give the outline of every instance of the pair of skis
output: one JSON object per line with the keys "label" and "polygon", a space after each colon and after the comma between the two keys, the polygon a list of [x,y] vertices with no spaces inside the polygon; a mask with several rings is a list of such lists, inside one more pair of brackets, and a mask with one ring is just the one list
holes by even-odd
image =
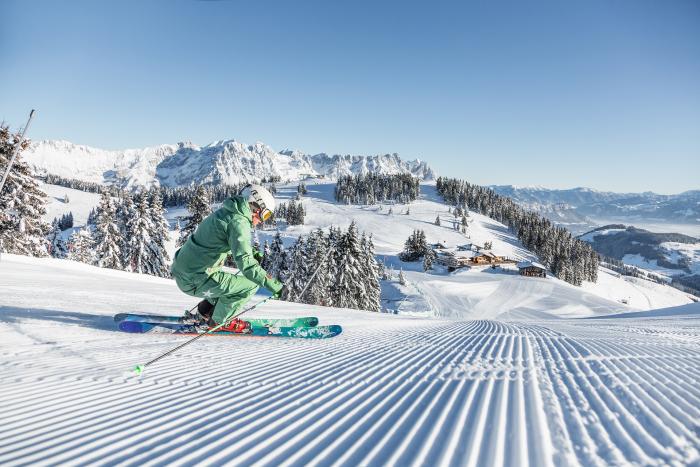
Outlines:
{"label": "pair of skis", "polygon": [[[303,338],[313,338],[313,339],[334,337],[342,332],[341,326],[337,325],[318,326],[318,317],[303,317],[299,318],[283,318],[279,319],[263,318],[244,319],[252,324],[247,333],[240,333],[220,331],[213,332],[212,335],[256,336],[265,336]],[[123,313],[113,316],[121,331],[132,333],[165,333],[191,335],[201,334],[203,332],[199,325],[191,320],[184,317]]]}

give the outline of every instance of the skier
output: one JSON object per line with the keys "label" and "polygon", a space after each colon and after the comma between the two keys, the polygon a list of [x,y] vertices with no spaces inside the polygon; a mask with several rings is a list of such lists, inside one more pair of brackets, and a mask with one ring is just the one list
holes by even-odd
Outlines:
{"label": "skier", "polygon": [[[251,245],[251,228],[268,219],[272,214],[275,204],[274,198],[267,189],[259,185],[246,185],[239,195],[226,199],[220,208],[203,220],[175,255],[171,272],[180,290],[189,295],[204,298],[197,307],[203,323],[211,327],[224,323],[239,310],[260,287],[268,289],[275,298],[280,298],[284,291],[284,285],[263,270],[259,263],[262,258],[260,251],[253,252]],[[233,332],[247,332],[250,324],[237,318],[218,330]],[[221,271],[222,265],[230,251],[241,274],[232,274]]]}

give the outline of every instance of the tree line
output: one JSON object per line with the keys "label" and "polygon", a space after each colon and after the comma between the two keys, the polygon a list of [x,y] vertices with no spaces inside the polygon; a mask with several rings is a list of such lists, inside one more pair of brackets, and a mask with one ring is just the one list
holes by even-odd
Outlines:
{"label": "tree line", "polygon": [[[208,185],[174,187],[166,187],[164,186],[152,187],[148,190],[159,190],[164,207],[184,206],[189,204],[191,200],[197,196],[197,192],[200,186],[204,186],[208,197],[212,203],[216,203],[221,202],[230,197],[237,195],[245,184],[237,184],[215,185],[210,184]],[[42,177],[45,183],[66,187],[86,192],[99,193],[107,192],[114,196],[120,197],[125,193],[132,193],[134,190],[127,190],[113,186],[108,186],[97,183],[62,177],[52,174],[48,174]],[[274,194],[277,188],[272,184],[266,184],[267,188]]]}
{"label": "tree line", "polygon": [[549,220],[538,214],[524,209],[509,198],[497,194],[491,189],[459,180],[440,177],[437,181],[437,190],[447,203],[465,209],[473,210],[497,220],[508,226],[517,236],[524,246],[535,253],[543,264],[557,277],[575,285],[581,285],[584,280],[596,282],[599,262],[599,257],[589,244],[574,237],[564,228],[556,226]]}
{"label": "tree line", "polygon": [[66,258],[102,267],[148,274],[163,277],[169,277],[169,258],[165,246],[169,236],[169,226],[165,217],[159,190],[140,191],[134,195],[123,193],[121,198],[115,198],[106,192],[101,193],[100,203],[96,208],[95,222],[73,232],[67,243],[62,240],[60,223],[55,221],[49,234],[50,252],[53,257]]}
{"label": "tree line", "polygon": [[375,174],[339,176],[335,189],[335,201],[347,204],[361,204],[372,205],[378,202],[393,201],[401,203],[407,203],[416,200],[420,193],[419,179],[408,174],[381,175]]}

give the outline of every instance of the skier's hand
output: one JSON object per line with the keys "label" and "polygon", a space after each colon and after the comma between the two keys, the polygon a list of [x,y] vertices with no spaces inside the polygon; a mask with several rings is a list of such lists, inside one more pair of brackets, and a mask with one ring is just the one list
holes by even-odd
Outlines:
{"label": "skier's hand", "polygon": [[262,263],[264,256],[259,250],[254,249],[253,252],[253,256],[256,261],[260,264]]}

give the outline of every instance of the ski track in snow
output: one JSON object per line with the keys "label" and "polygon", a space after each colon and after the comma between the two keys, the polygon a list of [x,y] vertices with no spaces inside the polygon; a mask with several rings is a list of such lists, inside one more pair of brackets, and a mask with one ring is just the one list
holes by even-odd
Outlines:
{"label": "ski track in snow", "polygon": [[698,460],[700,422],[700,342],[697,317],[672,320],[554,320],[535,322],[462,321],[395,319],[374,328],[370,325],[351,327],[332,340],[309,341],[243,337],[214,337],[161,361],[139,379],[125,372],[135,363],[183,341],[178,336],[131,335],[73,326],[56,341],[57,325],[36,320],[0,323],[3,409],[0,426],[0,464],[25,465],[40,463],[120,465],[222,463],[237,465],[539,465],[682,464]]}
{"label": "ski track in snow", "polygon": [[[425,199],[411,204],[411,215],[390,216],[374,208],[341,206],[328,202],[332,193],[327,185],[312,185],[308,223],[285,230],[291,235],[329,224],[344,225],[354,218],[362,229],[374,233],[378,251],[396,268],[404,267],[406,277],[439,319],[389,315],[284,303],[269,303],[254,312],[261,317],[319,316],[322,324],[341,324],[345,332],[336,338],[315,341],[258,337],[206,337],[151,366],[138,378],[130,370],[183,342],[184,336],[118,333],[111,316],[118,312],[178,313],[199,301],[178,291],[172,281],[92,267],[68,261],[2,256],[0,276],[0,465],[232,465],[281,466],[684,465],[700,462],[700,305],[614,316],[609,314],[688,303],[689,299],[670,287],[630,283],[603,272],[598,283],[576,288],[554,279],[527,279],[488,270],[423,274],[416,265],[398,263],[394,256],[414,228],[425,228],[430,238],[464,243],[465,236],[431,224],[447,208],[434,201],[434,188],[426,189]],[[498,223],[474,213],[470,241],[494,240],[495,249],[515,258],[530,256]],[[70,205],[89,206],[78,192],[70,193]],[[635,307],[624,307],[616,301],[629,296]]]}

